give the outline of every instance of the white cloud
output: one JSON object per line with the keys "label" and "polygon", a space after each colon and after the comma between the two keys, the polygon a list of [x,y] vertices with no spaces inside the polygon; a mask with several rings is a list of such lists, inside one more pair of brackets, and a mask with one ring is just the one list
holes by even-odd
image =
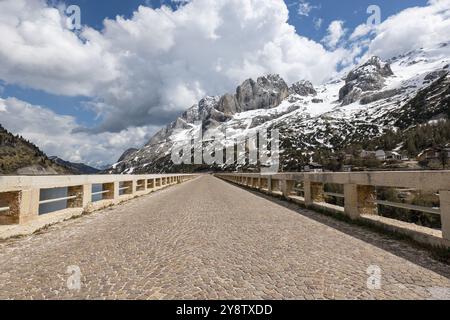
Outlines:
{"label": "white cloud", "polygon": [[101,32],[85,27],[80,36],[84,41],[64,28],[64,20],[59,10],[47,7],[44,0],[6,0],[0,2],[0,32],[3,36],[0,40],[0,78],[9,83],[20,84],[58,94],[71,95],[87,95],[93,98],[95,110],[105,119],[97,131],[119,131],[132,126],[161,125],[166,123],[205,95],[211,95],[234,91],[236,85],[247,78],[269,73],[280,73],[289,83],[303,78],[319,83],[336,71],[336,67],[345,55],[342,51],[328,51],[320,44],[297,35],[294,27],[288,24],[288,10],[283,0],[192,0],[173,12],[170,8],[154,9],[141,6],[130,19],[119,18],[105,21],[104,28]]}
{"label": "white cloud", "polygon": [[303,16],[309,16],[310,12],[314,9],[318,9],[321,7],[311,5],[310,3],[304,0],[301,0],[298,5],[298,9],[297,11],[298,15]]}
{"label": "white cloud", "polygon": [[114,57],[103,48],[102,43],[88,41],[84,43],[72,32],[64,28],[65,20],[58,9],[47,6],[44,0],[2,0],[0,4],[0,76],[5,82],[19,84],[46,91],[54,94],[73,95],[94,95],[97,85],[116,79],[118,75],[115,69]]}
{"label": "white cloud", "polygon": [[446,42],[450,40],[449,29],[450,31],[450,0],[430,0],[427,6],[421,7],[414,7],[406,9],[395,15],[388,18],[380,24],[375,26],[364,24],[359,25],[353,32],[349,39],[352,43],[352,46],[357,46],[366,53],[362,59],[366,59],[370,56],[376,55],[382,58],[387,59],[406,52],[423,47],[432,46],[442,42]]}
{"label": "white cloud", "polygon": [[101,133],[94,136],[84,132],[72,133],[78,126],[75,119],[71,116],[65,116],[56,114],[52,111],[46,108],[29,104],[23,101],[12,98],[4,99],[0,98],[0,114],[1,124],[7,129],[15,134],[19,134],[36,144],[40,148],[49,156],[55,155],[72,162],[83,162],[93,166],[99,167],[108,164],[118,159],[125,149],[135,146],[140,146],[149,140],[149,133],[155,132],[156,128],[151,126],[143,127],[136,127],[125,130],[118,133]]}
{"label": "white cloud", "polygon": [[374,27],[366,23],[364,24],[362,24],[355,28],[349,39],[351,41],[358,39],[367,35],[372,31],[374,30]]}
{"label": "white cloud", "polygon": [[317,30],[321,29],[323,23],[323,19],[321,18],[314,18],[313,20],[314,28]]}
{"label": "white cloud", "polygon": [[396,15],[390,17],[381,24],[375,28],[376,35],[369,45],[369,55],[377,55],[383,58],[389,58],[408,51],[450,40],[450,0],[432,0],[428,6],[424,7],[416,7],[407,9]]}
{"label": "white cloud", "polygon": [[347,29],[344,28],[344,21],[338,20],[334,20],[336,21],[332,21],[328,28],[328,32],[326,36],[323,38],[322,42],[328,47],[332,49],[336,48],[339,42],[347,32]]}

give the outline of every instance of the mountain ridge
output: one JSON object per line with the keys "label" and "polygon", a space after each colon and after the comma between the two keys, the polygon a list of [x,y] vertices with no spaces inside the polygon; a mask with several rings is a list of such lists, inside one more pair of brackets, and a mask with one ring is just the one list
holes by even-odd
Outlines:
{"label": "mountain ridge", "polygon": [[[224,131],[231,128],[237,137],[257,129],[278,129],[281,134],[282,146],[290,150],[286,153],[282,150],[282,170],[288,168],[300,168],[300,164],[293,166],[290,159],[297,157],[304,163],[312,159],[317,149],[340,150],[350,143],[376,138],[392,128],[404,130],[409,126],[425,123],[432,118],[440,115],[444,118],[448,118],[448,103],[450,51],[450,45],[441,44],[428,48],[421,48],[384,61],[377,57],[372,57],[346,74],[317,87],[302,79],[289,87],[279,75],[271,75],[260,77],[255,81],[250,79],[238,86],[235,94],[204,98],[185,112],[176,120],[152,137],[146,146],[128,155],[106,172],[113,173],[130,173],[163,172],[173,170],[196,170],[191,167],[175,167],[169,160],[171,150],[175,142],[187,138],[197,126],[196,121],[201,121],[204,129]],[[214,169],[227,170],[239,169],[238,165],[231,166],[219,166]]]}
{"label": "mountain ridge", "polygon": [[50,156],[49,159],[58,164],[62,166],[70,169],[72,173],[82,175],[87,175],[99,173],[101,170],[98,169],[87,165],[83,163],[76,163],[67,161],[60,158],[56,156]]}

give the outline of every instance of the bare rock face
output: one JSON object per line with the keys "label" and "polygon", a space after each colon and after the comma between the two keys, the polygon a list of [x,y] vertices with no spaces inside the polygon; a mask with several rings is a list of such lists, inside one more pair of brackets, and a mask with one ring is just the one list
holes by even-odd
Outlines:
{"label": "bare rock face", "polygon": [[313,95],[313,96],[317,95],[317,93],[312,83],[308,81],[304,80],[303,80],[293,84],[289,89],[290,94],[297,94],[301,96],[305,96]]}
{"label": "bare rock face", "polygon": [[[261,116],[257,116],[253,118],[251,124],[249,128],[254,128],[267,122],[278,118],[282,116],[290,113],[294,111],[299,109],[299,106],[293,105],[283,112],[270,114]],[[242,127],[240,128],[245,128],[245,125]]]}
{"label": "bare rock face", "polygon": [[289,89],[285,81],[278,75],[270,75],[258,78],[256,82],[251,79],[246,80],[243,84],[238,87],[235,97],[239,107],[239,111],[241,112],[260,109],[270,109],[278,106],[285,98],[289,96]]}
{"label": "bare rock face", "polygon": [[443,69],[441,70],[434,71],[426,75],[424,79],[424,83],[431,83],[435,81],[440,78],[447,76],[449,73],[447,70]]}
{"label": "bare rock face", "polygon": [[[250,79],[243,82],[237,89],[235,94],[226,94],[221,97],[207,97],[201,100],[182,115],[171,127],[161,131],[157,136],[156,140],[160,140],[170,134],[173,129],[186,129],[189,125],[199,121],[203,122],[205,126],[209,127],[210,125],[214,127],[221,123],[228,121],[235,114],[251,110],[264,109],[270,109],[278,106],[285,98],[289,96],[289,88],[283,79],[278,75],[268,75],[257,79],[257,81]],[[310,86],[305,83],[305,88]]]}
{"label": "bare rock face", "polygon": [[121,156],[118,160],[118,162],[120,162],[124,160],[128,157],[134,153],[138,151],[138,149],[134,148],[130,148],[126,150]]}
{"label": "bare rock face", "polygon": [[345,86],[339,91],[339,99],[342,103],[342,105],[348,105],[358,100],[364,92],[370,91],[381,90],[385,84],[385,78],[394,75],[388,63],[384,63],[379,57],[373,57],[364,64],[353,70],[348,74],[345,80],[346,82]]}
{"label": "bare rock face", "polygon": [[398,89],[392,89],[394,90],[389,90],[378,92],[372,94],[364,95],[361,97],[360,102],[363,106],[364,105],[377,101],[393,97],[401,93],[402,91]]}
{"label": "bare rock face", "polygon": [[230,94],[225,94],[220,100],[217,107],[217,110],[224,113],[226,115],[233,115],[239,112],[240,111],[240,107],[237,101],[235,96]]}

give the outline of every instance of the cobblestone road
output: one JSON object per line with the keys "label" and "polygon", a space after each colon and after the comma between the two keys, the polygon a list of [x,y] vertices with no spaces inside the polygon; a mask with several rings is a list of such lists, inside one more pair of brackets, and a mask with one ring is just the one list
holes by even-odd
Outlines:
{"label": "cobblestone road", "polygon": [[[73,298],[106,299],[328,299],[390,298],[405,299],[439,297],[448,293],[450,273],[449,267],[432,259],[429,254],[384,236],[275,200],[252,193],[212,177],[206,176],[76,220],[65,222],[33,236],[0,243],[0,299],[36,299],[40,298],[59,299]],[[81,289],[77,291],[67,289],[68,266],[79,266],[81,273]],[[368,268],[374,265],[381,269],[381,290],[367,289]]]}

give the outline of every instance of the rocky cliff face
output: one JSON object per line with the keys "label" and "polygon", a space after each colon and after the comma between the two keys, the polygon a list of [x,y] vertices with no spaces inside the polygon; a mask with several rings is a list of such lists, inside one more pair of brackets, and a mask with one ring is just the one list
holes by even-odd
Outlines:
{"label": "rocky cliff face", "polygon": [[[300,81],[290,86],[278,75],[270,75],[253,80],[246,80],[237,88],[235,94],[226,94],[220,97],[206,97],[190,108],[176,120],[158,133],[141,149],[131,153],[112,167],[108,172],[115,173],[133,173],[183,171],[196,170],[200,168],[174,166],[170,160],[170,153],[175,142],[184,140],[190,144],[190,135],[198,126],[197,122],[202,123],[204,129],[217,130],[223,132],[231,128],[237,137],[247,134],[251,130],[276,128],[281,132],[282,146],[282,168],[295,169],[299,159],[309,158],[320,149],[336,150],[350,143],[381,136],[386,130],[409,126],[427,122],[432,117],[449,115],[449,82],[450,46],[437,45],[433,47],[416,50],[386,61],[373,57],[347,74],[342,74],[332,81],[315,87],[308,81]],[[219,167],[218,169],[236,169],[238,165]]]}
{"label": "rocky cliff face", "polygon": [[291,94],[295,94],[306,97],[307,96],[311,95],[316,96],[317,94],[316,89],[315,91],[313,84],[309,81],[304,80],[294,83],[289,89],[289,93]]}
{"label": "rocky cliff face", "polygon": [[279,105],[289,94],[289,88],[283,79],[278,75],[268,75],[270,76],[258,78],[256,82],[251,79],[245,81],[242,85],[238,87],[235,97],[238,104],[236,107],[239,112],[262,109],[270,109]]}
{"label": "rocky cliff face", "polygon": [[364,92],[380,90],[384,87],[386,78],[394,75],[389,64],[382,62],[379,57],[372,57],[370,60],[350,72],[345,79],[345,85],[339,90],[339,99],[343,105],[347,105],[359,100]]}

